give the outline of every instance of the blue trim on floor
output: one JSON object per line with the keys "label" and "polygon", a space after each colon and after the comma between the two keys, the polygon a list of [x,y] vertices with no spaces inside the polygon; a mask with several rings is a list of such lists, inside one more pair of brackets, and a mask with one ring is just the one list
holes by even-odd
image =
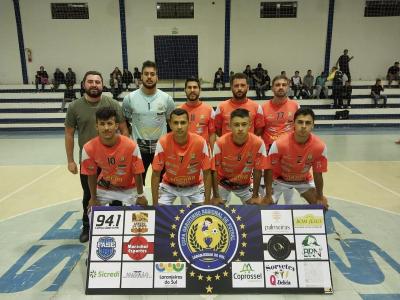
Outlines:
{"label": "blue trim on floor", "polygon": [[26,63],[25,50],[23,34],[21,17],[20,12],[19,0],[13,0],[15,15],[17,31],[19,47],[20,56],[21,68],[23,82],[24,84],[28,84],[27,66]]}
{"label": "blue trim on floor", "polygon": [[329,73],[331,49],[332,39],[333,26],[334,10],[335,0],[329,0],[329,4],[328,21],[327,27],[326,46],[325,52],[324,71],[325,73]]}
{"label": "blue trim on floor", "polygon": [[400,300],[400,294],[360,294],[360,297],[364,300]]}
{"label": "blue trim on floor", "polygon": [[229,77],[230,67],[229,62],[230,64],[230,36],[231,16],[231,0],[225,0],[225,37],[224,42],[225,40],[224,51],[224,81],[227,82],[229,81]]}
{"label": "blue trim on floor", "polygon": [[128,69],[128,57],[127,44],[126,29],[125,4],[125,0],[119,0],[119,6],[120,20],[121,40],[122,60],[123,69]]}

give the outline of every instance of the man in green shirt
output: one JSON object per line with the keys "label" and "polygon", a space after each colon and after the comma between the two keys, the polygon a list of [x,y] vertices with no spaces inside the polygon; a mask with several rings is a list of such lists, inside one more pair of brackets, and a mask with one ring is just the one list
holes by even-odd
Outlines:
{"label": "man in green shirt", "polygon": [[[118,117],[119,129],[123,135],[129,136],[129,134],[121,108],[118,102],[106,96],[102,95],[103,87],[103,79],[101,74],[96,71],[89,71],[84,75],[83,83],[85,92],[83,96],[69,105],[65,121],[65,143],[68,165],[68,170],[73,174],[78,174],[78,168],[74,158],[74,134],[76,129],[78,131],[79,157],[79,162],[81,162],[81,156],[83,145],[90,140],[97,136],[96,125],[96,119],[95,112],[101,107],[111,107],[117,110]],[[79,238],[82,243],[88,241],[89,235],[89,221],[87,213],[87,209],[90,198],[90,192],[88,184],[88,179],[87,175],[80,174],[80,179],[83,192],[83,198],[82,202],[83,208],[83,219],[82,217],[83,227]]]}

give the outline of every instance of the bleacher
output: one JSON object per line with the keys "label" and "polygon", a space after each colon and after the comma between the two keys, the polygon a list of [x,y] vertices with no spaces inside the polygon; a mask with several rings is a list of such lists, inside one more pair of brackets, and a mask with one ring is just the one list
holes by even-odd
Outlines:
{"label": "bleacher", "polygon": [[[53,92],[48,85],[44,91],[36,93],[34,85],[0,85],[0,131],[24,131],[47,130],[63,130],[64,126],[65,111],[59,113],[65,87],[61,84],[59,92]],[[353,81],[353,94],[349,119],[345,120],[335,120],[336,109],[331,109],[332,99],[314,99],[298,100],[301,106],[313,108],[317,116],[316,127],[400,127],[400,87],[385,88],[384,92],[388,97],[387,108],[375,108],[370,96],[370,86],[375,83],[371,81]],[[219,102],[230,98],[232,94],[228,87],[223,90],[213,90],[210,84],[202,84],[201,99],[215,108]],[[171,95],[178,106],[186,101],[183,82],[179,82],[175,85],[170,82],[159,82],[158,87]],[[272,92],[268,91],[265,99],[256,101],[261,104],[272,97]],[[248,97],[256,99],[255,90],[248,91]],[[129,92],[123,92],[117,98],[122,104],[122,99]],[[75,85],[76,95],[79,98],[79,86]],[[112,96],[109,92],[103,93]]]}

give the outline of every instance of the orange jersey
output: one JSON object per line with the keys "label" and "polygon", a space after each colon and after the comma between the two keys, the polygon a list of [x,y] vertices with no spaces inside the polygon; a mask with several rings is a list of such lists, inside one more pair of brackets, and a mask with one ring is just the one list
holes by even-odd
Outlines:
{"label": "orange jersey", "polygon": [[286,99],[283,103],[279,104],[274,103],[270,100],[264,103],[262,106],[264,116],[265,126],[264,131],[262,137],[264,141],[267,148],[268,149],[272,143],[276,140],[282,135],[287,133],[293,131],[294,125],[294,116],[295,112],[299,109],[299,105],[295,100]]}
{"label": "orange jersey", "polygon": [[213,169],[216,170],[218,183],[229,189],[241,188],[240,186],[251,184],[253,169],[261,170],[265,169],[267,161],[267,156],[265,146],[263,140],[250,132],[247,142],[240,146],[234,143],[232,133],[227,133],[218,139],[214,145],[213,157],[212,161]]}
{"label": "orange jersey", "polygon": [[313,179],[311,171],[312,166],[313,171],[318,173],[327,172],[327,147],[321,139],[313,134],[311,134],[308,140],[305,144],[300,144],[295,141],[294,132],[285,135],[281,137],[272,144],[268,156],[268,164],[267,169],[272,169],[274,179],[282,179],[289,182],[309,182]]}
{"label": "orange jersey", "polygon": [[139,148],[135,142],[129,138],[120,135],[116,144],[111,147],[102,144],[99,137],[95,137],[84,145],[82,153],[81,173],[87,175],[93,175],[97,174],[97,169],[101,167],[101,172],[98,177],[98,181],[97,187],[101,189],[117,189],[129,189],[135,187],[135,181],[134,176],[144,172],[144,168]]}
{"label": "orange jersey", "polygon": [[161,171],[165,167],[165,172],[163,176],[163,182],[167,184],[182,186],[191,186],[200,184],[202,181],[202,170],[207,170],[211,168],[211,163],[209,155],[209,149],[206,141],[200,136],[196,134],[188,132],[188,142],[184,145],[177,144],[174,140],[172,131],[171,132],[161,137],[157,143],[156,150],[152,165],[153,171]]}
{"label": "orange jersey", "polygon": [[180,107],[188,112],[189,116],[189,132],[195,133],[201,136],[209,143],[209,135],[215,133],[215,129],[214,120],[215,114],[213,108],[209,105],[205,103],[201,102],[198,105],[194,106],[186,103],[180,106]]}
{"label": "orange jersey", "polygon": [[223,136],[226,133],[231,131],[229,127],[230,117],[231,112],[239,108],[247,109],[250,113],[251,125],[250,132],[254,133],[254,128],[261,128],[265,127],[263,113],[261,106],[254,101],[247,98],[243,101],[238,102],[231,99],[221,102],[218,106],[215,113],[215,127],[217,130],[221,128]]}

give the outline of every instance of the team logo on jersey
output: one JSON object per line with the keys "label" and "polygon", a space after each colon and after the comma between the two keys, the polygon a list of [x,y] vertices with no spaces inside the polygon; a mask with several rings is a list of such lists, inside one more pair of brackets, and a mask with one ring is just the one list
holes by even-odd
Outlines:
{"label": "team logo on jersey", "polygon": [[185,217],[181,223],[178,234],[178,241],[181,252],[186,261],[194,268],[204,271],[214,271],[223,268],[232,260],[236,253],[238,248],[238,231],[235,223],[229,214],[221,208],[212,206],[201,206],[190,211]]}
{"label": "team logo on jersey", "polygon": [[307,162],[311,162],[313,159],[312,153],[311,155],[310,153],[307,157]]}
{"label": "team logo on jersey", "polygon": [[98,241],[97,242],[97,248],[96,253],[99,258],[105,261],[109,260],[110,259],[114,256],[116,252],[115,247],[116,249],[116,243],[114,238],[112,237],[100,237]]}

